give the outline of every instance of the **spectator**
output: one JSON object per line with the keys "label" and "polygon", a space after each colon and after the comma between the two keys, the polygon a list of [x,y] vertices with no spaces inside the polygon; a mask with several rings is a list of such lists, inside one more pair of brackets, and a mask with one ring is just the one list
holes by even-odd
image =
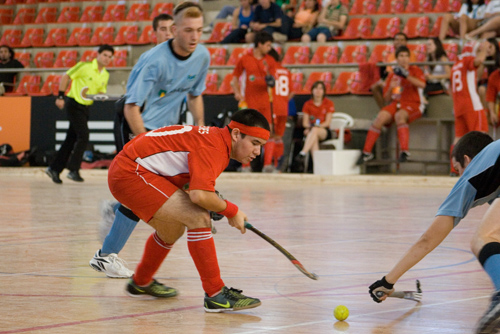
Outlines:
{"label": "spectator", "polygon": [[[451,69],[450,65],[436,64],[438,65],[425,65],[424,72],[426,80],[426,86],[424,92],[427,95],[433,95],[443,93],[448,91],[450,75],[451,75]],[[427,61],[434,62],[445,62],[449,61],[447,55],[441,42],[436,36],[427,40]]]}
{"label": "spectator", "polygon": [[297,0],[276,0],[275,2],[281,9],[284,14],[289,17],[293,17],[295,15],[296,11],[297,4]]}
{"label": "spectator", "polygon": [[254,9],[252,5],[250,0],[240,0],[241,6],[235,9],[233,13],[232,25],[232,29],[231,33],[224,38],[221,42],[222,44],[233,43],[239,43],[244,40],[250,26],[250,22],[254,19]]}
{"label": "spectator", "polygon": [[162,43],[173,37],[171,30],[173,23],[173,17],[170,15],[165,13],[161,13],[153,19],[152,25],[156,37],[157,45]]}
{"label": "spectator", "polygon": [[446,37],[449,29],[451,28],[454,33],[459,35],[460,39],[464,39],[466,33],[470,32],[476,28],[483,18],[486,8],[484,0],[467,0],[461,7],[457,14],[447,14],[444,16],[440,26],[439,39],[443,41]]}
{"label": "spectator", "polygon": [[[215,18],[209,25],[204,28],[203,27],[203,32],[206,33],[210,33],[213,29],[214,23],[218,20],[223,20],[234,15],[234,12],[237,7],[229,5],[225,5],[220,11]],[[250,0],[251,7],[255,7],[257,0]]]}
{"label": "spectator", "polygon": [[306,101],[303,107],[302,112],[303,112],[302,123],[304,130],[304,136],[306,136],[304,146],[295,159],[297,166],[297,172],[304,172],[305,157],[310,151],[313,155],[315,151],[319,149],[319,143],[326,140],[332,139],[333,135],[330,126],[332,116],[335,111],[334,105],[332,101],[326,97],[326,88],[323,81],[316,81],[312,86],[311,91],[312,95],[310,100]]}
{"label": "spectator", "polygon": [[304,33],[307,33],[316,25],[320,11],[319,10],[319,5],[317,0],[304,0],[304,6],[300,6],[300,7],[294,17],[291,29],[289,30],[288,37],[289,40],[296,39],[300,39]]}
{"label": "spectator", "polygon": [[[99,47],[97,58],[90,62],[80,62],[71,68],[62,76],[59,87],[59,94],[56,100],[56,106],[61,110],[66,107],[69,123],[69,127],[67,131],[65,140],[58,151],[54,160],[49,166],[46,171],[47,175],[51,178],[54,183],[62,184],[59,175],[66,166],[69,169],[68,178],[77,182],[82,182],[85,180],[80,176],[79,171],[83,155],[89,140],[89,130],[88,126],[89,112],[89,107],[93,104],[93,100],[87,98],[87,94],[106,93],[109,77],[109,73],[105,68],[111,61],[115,50],[109,45],[103,45]],[[71,81],[71,88],[67,96],[67,101],[65,101],[65,92],[69,85]]]}
{"label": "spectator", "polygon": [[338,35],[340,31],[344,29],[347,23],[348,17],[348,9],[338,0],[331,0],[329,4],[321,10],[318,19],[318,25],[306,34],[302,35],[302,42],[308,42],[312,41],[325,42],[334,36]]}
{"label": "spectator", "polygon": [[[0,69],[21,68],[25,68],[19,61],[14,58],[15,54],[12,48],[6,45],[2,45],[0,48]],[[0,96],[7,92],[13,92],[15,80],[17,76],[17,71],[13,72],[0,72]]]}
{"label": "spectator", "polygon": [[255,32],[259,32],[262,31],[266,32],[272,36],[276,33],[287,35],[288,31],[283,31],[283,14],[279,6],[269,0],[259,0],[259,4],[256,6],[253,20],[250,23],[250,27],[253,31],[246,34],[245,38],[247,43],[253,43],[255,38]]}
{"label": "spectator", "polygon": [[484,17],[479,27],[471,31],[465,35],[465,39],[472,39],[478,36],[482,38],[490,38],[498,36],[500,33],[500,0],[491,0],[486,7]]}
{"label": "spectator", "polygon": [[500,54],[499,50],[497,50],[497,56],[495,57],[495,61],[497,66],[495,70],[491,74],[488,80],[487,86],[486,99],[487,104],[489,112],[490,122],[494,127],[498,126],[499,121],[498,110],[496,106],[496,102],[500,92],[500,68],[499,66],[500,62],[499,58]]}
{"label": "spectator", "polygon": [[408,161],[409,155],[409,128],[408,124],[421,117],[424,110],[423,102],[421,98],[425,84],[425,79],[423,71],[418,67],[410,64],[410,50],[405,46],[400,46],[396,51],[397,66],[394,67],[393,72],[388,75],[384,90],[384,98],[391,103],[382,108],[369,129],[362,154],[356,163],[359,165],[375,158],[372,151],[374,145],[380,134],[382,126],[391,124],[394,120],[397,126],[397,131],[401,152],[398,162],[404,162]]}

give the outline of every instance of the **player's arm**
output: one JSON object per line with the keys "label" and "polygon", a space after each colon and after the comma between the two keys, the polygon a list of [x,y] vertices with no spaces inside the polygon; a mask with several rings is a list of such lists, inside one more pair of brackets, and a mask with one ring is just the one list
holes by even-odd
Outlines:
{"label": "player's arm", "polygon": [[143,120],[141,116],[140,107],[135,104],[131,103],[133,104],[125,104],[124,109],[124,115],[127,122],[134,136],[136,136],[147,131],[144,125],[144,124]]}
{"label": "player's arm", "polygon": [[417,87],[418,88],[425,88],[426,84],[426,82],[417,77],[411,76],[413,75],[408,75],[406,79],[413,85]]}
{"label": "player's arm", "polygon": [[67,89],[71,80],[68,74],[65,73],[61,78],[60,80],[59,87],[59,94],[57,99],[56,100],[56,105],[59,109],[63,109],[65,104],[65,100],[64,98],[66,89]]}
{"label": "player's arm", "polygon": [[329,112],[328,112],[325,117],[325,121],[321,123],[320,122],[320,127],[329,128],[332,119],[333,113]]}
{"label": "player's arm", "polygon": [[[454,217],[450,216],[437,216],[429,227],[419,239],[396,264],[393,268],[383,279],[376,282],[370,286],[370,293],[373,299],[378,302],[385,300],[387,294],[392,293],[392,286],[398,281],[400,277],[420,261],[440,244],[452,230],[454,226]],[[378,291],[382,291],[385,295],[379,298],[375,295]]]}
{"label": "player's arm", "polygon": [[190,94],[188,94],[187,101],[188,107],[192,114],[194,119],[195,124],[199,126],[203,126],[205,125],[204,120],[204,107],[202,95],[194,96]]}
{"label": "player's arm", "polygon": [[231,85],[233,88],[235,98],[237,101],[241,101],[243,98],[241,91],[241,89],[239,83],[239,77],[233,76],[231,83]]}
{"label": "player's arm", "polygon": [[392,73],[391,73],[389,77],[387,78],[383,92],[383,96],[385,101],[387,102],[391,102],[392,98],[392,90],[399,85],[397,78],[396,79]]}
{"label": "player's arm", "polygon": [[478,49],[476,53],[476,57],[474,59],[473,64],[476,68],[483,64],[486,59],[487,55],[486,51],[489,44],[489,42],[487,41],[483,41],[485,42],[482,42]]}

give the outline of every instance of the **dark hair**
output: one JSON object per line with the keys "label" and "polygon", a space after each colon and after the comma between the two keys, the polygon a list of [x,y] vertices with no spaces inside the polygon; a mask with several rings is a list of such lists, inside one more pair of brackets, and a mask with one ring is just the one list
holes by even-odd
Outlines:
{"label": "dark hair", "polygon": [[[467,0],[467,12],[469,13],[473,11],[473,5],[472,0]],[[477,4],[479,6],[484,5],[485,3],[485,1],[483,0],[479,0]]]}
{"label": "dark hair", "polygon": [[471,131],[462,137],[457,143],[454,147],[452,153],[452,157],[464,168],[465,161],[464,156],[467,155],[471,160],[483,149],[494,140],[487,134],[482,132],[476,131]]}
{"label": "dark hair", "polygon": [[158,27],[159,21],[173,21],[173,17],[170,15],[165,13],[161,13],[153,19],[153,24],[152,22],[153,30],[156,31]]}
{"label": "dark hair", "polygon": [[114,48],[111,46],[107,44],[104,44],[99,47],[98,52],[99,54],[105,51],[110,51],[114,56]]}
{"label": "dark hair", "polygon": [[10,59],[13,59],[15,55],[15,53],[13,49],[11,47],[7,45],[0,45],[0,48],[7,48],[10,55]]}
{"label": "dark hair", "polygon": [[254,109],[241,109],[236,112],[232,115],[231,120],[249,126],[259,127],[264,129],[270,131],[270,127],[268,122],[266,118],[258,111]]}
{"label": "dark hair", "polygon": [[272,49],[268,52],[268,56],[269,55],[274,59],[275,59],[276,62],[280,62],[280,58],[281,58],[278,52],[273,48],[270,48]]}
{"label": "dark hair", "polygon": [[173,12],[174,16],[175,16],[184,10],[191,7],[196,7],[202,14],[203,12],[202,7],[197,3],[189,1],[184,1],[186,2],[182,2],[175,7]]}
{"label": "dark hair", "polygon": [[267,42],[273,42],[274,40],[272,36],[268,33],[264,31],[259,31],[255,33],[255,35],[254,46],[257,47],[259,43],[260,44],[264,44]]}
{"label": "dark hair", "polygon": [[488,71],[488,75],[489,75],[495,70],[499,68],[500,68],[500,48],[495,38],[490,38],[486,40],[495,47],[495,55],[493,56],[489,56],[485,59],[494,61],[494,65],[487,65],[486,67]]}
{"label": "dark hair", "polygon": [[409,56],[411,53],[408,47],[406,46],[402,46],[398,47],[395,53],[396,59],[400,53],[403,52],[407,52]]}
{"label": "dark hair", "polygon": [[[326,86],[324,82],[320,80],[315,82],[314,82],[312,86],[311,87],[311,94],[312,92],[312,90],[318,86],[320,86],[321,85],[323,89],[323,94],[322,99],[324,99],[326,95]],[[311,97],[312,99],[314,98],[313,94]]]}
{"label": "dark hair", "polygon": [[401,32],[397,32],[394,36],[393,39],[397,38],[395,37],[399,35],[399,36],[403,36],[405,39],[405,41],[408,41],[408,37],[405,33]]}
{"label": "dark hair", "polygon": [[[427,55],[427,60],[430,61],[440,61],[443,56],[448,57],[446,52],[441,41],[438,37],[431,37],[430,39],[433,41],[436,47],[435,54],[434,52],[434,57],[430,54]],[[430,65],[431,70],[433,70],[435,66],[436,65]]]}

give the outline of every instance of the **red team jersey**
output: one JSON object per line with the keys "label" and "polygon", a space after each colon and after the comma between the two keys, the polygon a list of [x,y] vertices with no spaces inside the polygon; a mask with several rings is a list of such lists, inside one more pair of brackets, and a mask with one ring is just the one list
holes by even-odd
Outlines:
{"label": "red team jersey", "polygon": [[495,103],[497,99],[497,97],[500,91],[500,69],[496,69],[490,76],[488,81],[486,97],[486,101]]}
{"label": "red team jersey", "polygon": [[329,100],[328,98],[324,98],[320,106],[315,105],[312,99],[306,101],[302,109],[303,113],[307,114],[310,118],[310,123],[313,127],[316,123],[318,119],[320,123],[325,121],[327,113],[334,113],[335,111],[334,105],[333,101]]}
{"label": "red team jersey", "polygon": [[458,117],[471,110],[479,111],[484,109],[477,92],[477,76],[476,72],[477,68],[474,64],[475,57],[467,55],[468,56],[460,56],[458,61],[453,66],[451,70],[451,86],[455,117]]}
{"label": "red team jersey", "polygon": [[[409,81],[404,78],[397,76],[391,72],[386,79],[386,83],[384,89],[384,94],[389,90],[390,82],[394,78],[400,82],[400,86],[395,88],[392,95],[392,101],[395,101],[403,103],[410,103],[421,104],[423,100],[423,89],[415,86]],[[426,81],[425,78],[424,73],[419,67],[411,65],[408,70],[410,75],[424,82]],[[423,107],[422,110],[423,113]]]}
{"label": "red team jersey", "polygon": [[270,103],[268,89],[265,79],[265,75],[274,73],[277,65],[276,61],[271,56],[266,55],[261,59],[256,59],[252,53],[241,56],[233,72],[233,76],[238,78],[245,72],[244,93],[246,103],[247,101],[248,108],[255,109],[262,113],[265,116],[269,123],[271,123]]}
{"label": "red team jersey", "polygon": [[291,76],[290,71],[284,68],[280,64],[274,73],[275,81],[275,86],[273,89],[273,112],[275,116],[288,116],[288,107],[290,91]]}

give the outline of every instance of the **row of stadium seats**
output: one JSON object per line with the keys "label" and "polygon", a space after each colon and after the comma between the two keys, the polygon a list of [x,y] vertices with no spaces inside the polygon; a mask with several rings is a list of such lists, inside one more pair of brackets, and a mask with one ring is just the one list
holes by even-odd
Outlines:
{"label": "row of stadium seats", "polygon": [[64,7],[59,11],[59,7],[42,7],[37,11],[37,7],[21,7],[15,13],[13,8],[0,8],[0,24],[11,24],[16,25],[33,24],[87,22],[106,22],[129,21],[150,21],[160,13],[165,13],[172,14],[174,5],[173,3],[157,3],[151,12],[150,3],[133,3],[128,10],[125,4],[120,2],[105,6],[101,5],[87,5],[83,9],[78,6],[68,6]]}
{"label": "row of stadium seats", "polygon": [[[91,61],[97,57],[97,51],[93,50],[88,50],[84,51],[78,60],[78,50],[61,50],[57,55],[53,52],[38,52],[32,57],[30,52],[15,52],[15,58],[21,62],[26,68],[31,67],[31,62],[33,62],[35,68],[69,68],[75,65],[79,61]],[[128,50],[115,50],[113,58],[109,66],[107,67],[124,67],[128,65]]]}
{"label": "row of stadium seats", "polygon": [[125,25],[120,27],[115,36],[115,28],[112,26],[105,26],[97,27],[94,31],[89,27],[77,27],[70,31],[66,28],[53,28],[46,34],[44,28],[28,28],[25,33],[20,29],[5,29],[0,39],[0,45],[7,45],[13,48],[40,47],[48,47],[87,46],[98,46],[103,44],[118,45],[142,45],[156,43],[156,36],[151,25],[146,26],[140,33],[137,25]]}
{"label": "row of stadium seats", "polygon": [[373,0],[354,0],[352,5],[349,9],[349,15],[366,15],[381,14],[430,13],[458,12],[461,6],[462,2],[461,0],[436,0],[434,5],[434,0],[379,0],[381,1]]}

